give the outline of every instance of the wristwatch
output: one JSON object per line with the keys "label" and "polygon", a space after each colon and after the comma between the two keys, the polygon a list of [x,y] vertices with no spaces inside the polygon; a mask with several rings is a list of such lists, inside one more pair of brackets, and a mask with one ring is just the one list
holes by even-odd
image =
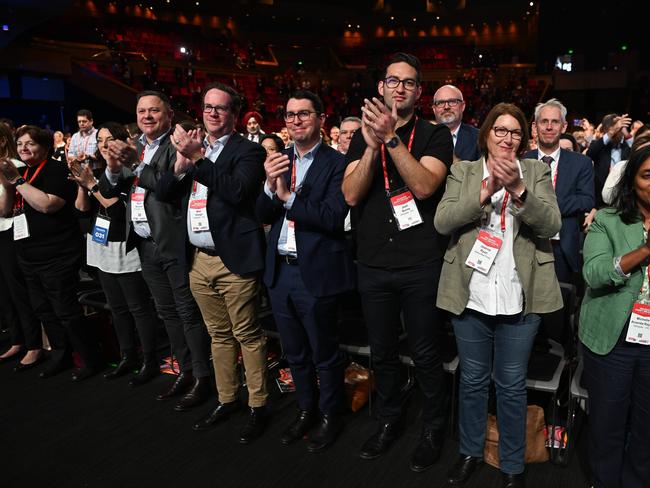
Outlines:
{"label": "wristwatch", "polygon": [[16,187],[22,184],[26,183],[26,181],[23,177],[19,177],[14,184],[15,188]]}
{"label": "wristwatch", "polygon": [[99,187],[98,184],[95,184],[94,186],[89,189],[90,193],[95,193],[99,191]]}
{"label": "wristwatch", "polygon": [[389,148],[393,148],[397,147],[400,141],[399,137],[397,136],[392,137],[392,138],[385,142],[385,145]]}
{"label": "wristwatch", "polygon": [[525,188],[520,194],[516,195],[515,196],[518,201],[522,203],[524,203],[526,200],[528,192],[527,188]]}

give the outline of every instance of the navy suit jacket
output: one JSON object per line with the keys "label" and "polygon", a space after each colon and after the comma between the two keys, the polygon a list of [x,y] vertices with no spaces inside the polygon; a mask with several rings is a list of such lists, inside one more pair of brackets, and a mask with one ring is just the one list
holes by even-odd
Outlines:
{"label": "navy suit jacket", "polygon": [[454,153],[460,160],[475,161],[480,158],[480,153],[478,145],[478,136],[479,130],[475,127],[461,122],[457,136],[457,140],[454,149]]}
{"label": "navy suit jacket", "polygon": [[[354,265],[346,245],[344,230],[344,222],[348,207],[344,199],[341,188],[345,167],[343,155],[325,144],[321,144],[304,179],[301,190],[297,193],[291,209],[285,210],[283,202],[274,195],[273,200],[263,191],[257,199],[257,214],[263,223],[272,225],[268,238],[264,284],[271,289],[276,285],[278,260],[276,256],[279,237],[285,215],[289,219],[295,222],[295,227],[298,261],[302,278],[309,292],[316,297],[330,296],[354,289],[355,285],[355,272]],[[283,174],[289,188],[291,171],[291,164],[288,171]],[[282,151],[293,161],[293,148]]]}
{"label": "navy suit jacket", "polygon": [[207,211],[211,234],[218,254],[230,272],[240,275],[250,275],[262,270],[264,263],[264,240],[263,229],[255,213],[255,203],[262,186],[265,174],[263,166],[266,154],[262,146],[247,140],[234,132],[214,163],[206,158],[199,160],[180,182],[174,175],[173,168],[161,175],[156,190],[157,199],[164,201],[181,201],[183,224],[182,234],[186,239],[187,263],[191,267],[194,248],[189,241],[187,222],[187,210],[194,180],[208,187]]}
{"label": "navy suit jacket", "polygon": [[[602,199],[602,190],[609,173],[611,164],[611,152],[613,144],[610,140],[606,145],[602,138],[592,141],[586,153],[586,155],[592,159],[594,164],[595,182],[596,208],[601,208],[607,206]],[[630,146],[626,143],[622,141],[621,152],[621,160],[628,160],[631,151]]]}
{"label": "navy suit jacket", "polygon": [[[581,153],[560,149],[555,190],[558,204],[562,218],[562,226],[560,232],[560,247],[573,272],[580,272],[580,248],[581,244],[580,231],[580,226],[585,212],[589,212],[595,206],[594,185],[594,170],[592,160]],[[538,159],[538,150],[528,151],[524,157]]]}

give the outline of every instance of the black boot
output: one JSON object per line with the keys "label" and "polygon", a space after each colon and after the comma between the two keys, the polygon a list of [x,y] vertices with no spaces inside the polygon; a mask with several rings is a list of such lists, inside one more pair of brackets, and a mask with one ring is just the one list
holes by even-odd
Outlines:
{"label": "black boot", "polygon": [[107,372],[103,375],[105,379],[112,380],[123,376],[133,371],[137,366],[137,358],[133,350],[125,350],[122,354],[121,359],[116,368],[112,370]]}
{"label": "black boot", "polygon": [[167,389],[156,397],[157,400],[162,401],[166,400],[175,396],[178,396],[186,392],[191,387],[194,382],[194,378],[191,371],[187,372],[181,372],[177,377],[173,384]]}
{"label": "black boot", "polygon": [[138,373],[134,374],[129,383],[131,387],[136,387],[145,384],[160,374],[160,369],[158,361],[155,355],[146,354]]}
{"label": "black boot", "polygon": [[187,411],[207,400],[212,390],[213,384],[210,376],[204,377],[196,378],[192,387],[181,399],[175,406],[173,410],[180,411]]}
{"label": "black boot", "polygon": [[268,415],[265,405],[260,407],[249,407],[248,419],[241,431],[239,442],[243,444],[248,444],[254,440],[261,436],[266,426]]}

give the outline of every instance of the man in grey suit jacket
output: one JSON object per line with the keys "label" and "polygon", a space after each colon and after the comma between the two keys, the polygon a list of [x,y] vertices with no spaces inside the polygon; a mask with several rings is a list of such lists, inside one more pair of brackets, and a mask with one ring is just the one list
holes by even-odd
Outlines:
{"label": "man in grey suit jacket", "polygon": [[[136,178],[129,194],[127,209],[127,250],[137,246],[140,257],[143,276],[153,295],[158,313],[163,319],[174,353],[178,360],[181,372],[171,387],[156,398],[163,400],[186,393],[174,408],[178,411],[187,410],[205,400],[211,391],[209,360],[209,338],[198,307],[190,291],[188,275],[185,264],[185,244],[184,217],[178,202],[166,203],[156,200],[155,189],[160,175],[173,168],[176,158],[176,151],[170,141],[170,132],[173,115],[168,98],[162,93],[154,91],[145,91],[138,94],[137,103],[137,123],[143,133],[135,150],[122,141],[112,141],[110,149],[124,166],[132,166]],[[107,170],[106,177],[111,184],[115,184],[125,173],[120,167],[120,172],[112,173]],[[143,371],[148,368],[152,375],[159,373],[157,363],[143,366]],[[132,380],[133,386],[141,383],[137,377]]]}
{"label": "man in grey suit jacket", "polygon": [[478,160],[480,156],[478,145],[478,128],[461,122],[465,106],[465,102],[461,91],[456,87],[452,85],[444,85],[438,89],[434,95],[433,108],[437,123],[447,126],[452,134],[454,149],[454,154],[457,159],[472,161]]}

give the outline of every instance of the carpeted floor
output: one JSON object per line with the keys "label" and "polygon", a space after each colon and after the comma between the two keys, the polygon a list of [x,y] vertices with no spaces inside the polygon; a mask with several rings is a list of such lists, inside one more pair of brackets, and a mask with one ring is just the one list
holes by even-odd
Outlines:
{"label": "carpeted floor", "polygon": [[[247,447],[238,443],[238,432],[245,419],[243,412],[209,432],[195,432],[190,428],[194,421],[208,411],[216,399],[192,412],[180,413],[173,411],[173,403],[156,401],[155,397],[173,378],[164,374],[148,385],[136,389],[128,387],[128,378],[107,382],[99,375],[79,384],[72,383],[68,372],[47,380],[38,379],[38,373],[44,366],[18,374],[13,372],[14,363],[0,364],[0,426],[0,488],[151,487],[166,486],[231,488],[236,487],[419,487],[434,488],[446,486],[445,472],[457,456],[458,442],[448,437],[441,460],[429,471],[417,475],[408,469],[408,460],[419,435],[419,402],[417,394],[412,395],[409,407],[408,429],[385,456],[376,461],[363,461],[358,456],[359,447],[373,431],[375,425],[366,408],[346,416],[346,428],[339,440],[330,450],[321,454],[307,454],[305,441],[286,447],[278,442],[282,430],[295,414],[292,394],[281,395],[273,382],[271,404],[272,419],[264,436]],[[585,471],[581,463],[581,438],[567,468],[547,463],[527,466],[527,484],[528,488],[569,487],[587,487]],[[485,465],[466,486],[470,488],[497,488],[501,485],[499,471]],[[0,340],[0,351],[7,347],[5,334]]]}

